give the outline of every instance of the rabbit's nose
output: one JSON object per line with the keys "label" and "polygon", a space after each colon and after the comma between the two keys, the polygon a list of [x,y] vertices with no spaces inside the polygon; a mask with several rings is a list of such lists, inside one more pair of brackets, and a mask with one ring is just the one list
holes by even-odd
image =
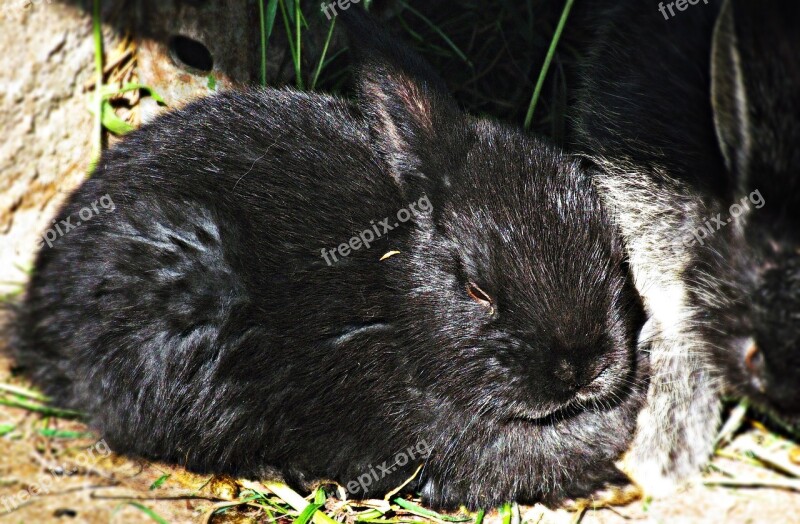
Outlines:
{"label": "rabbit's nose", "polygon": [[566,388],[573,391],[578,390],[592,383],[602,372],[605,368],[602,366],[597,366],[579,365],[567,359],[563,359],[555,363],[553,374],[556,378],[563,383]]}
{"label": "rabbit's nose", "polygon": [[751,342],[745,353],[745,364],[748,369],[752,372],[756,372],[760,366],[762,361],[763,361],[763,357],[755,342]]}
{"label": "rabbit's nose", "polygon": [[562,360],[557,362],[554,369],[554,373],[555,377],[568,386],[574,387],[577,377],[577,373],[574,365],[566,360]]}
{"label": "rabbit's nose", "polygon": [[763,393],[764,393],[765,387],[763,378],[764,374],[764,358],[763,354],[754,340],[751,339],[746,342],[746,349],[744,355],[744,362],[746,369],[750,372],[753,385],[756,389]]}

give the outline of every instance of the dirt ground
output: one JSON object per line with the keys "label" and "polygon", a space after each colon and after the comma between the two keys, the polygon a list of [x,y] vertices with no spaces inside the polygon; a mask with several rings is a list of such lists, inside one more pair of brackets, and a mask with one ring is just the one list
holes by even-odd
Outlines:
{"label": "dirt ground", "polygon": [[[48,419],[29,411],[0,406],[0,428],[11,425],[16,429],[0,439],[0,522],[29,523],[71,522],[80,523],[133,523],[153,521],[137,504],[150,509],[168,523],[208,522],[208,509],[236,498],[243,485],[233,480],[199,476],[161,464],[139,462],[115,455],[80,423],[53,418]],[[786,477],[748,458],[746,453],[751,450],[772,454],[788,464],[791,451],[797,452],[797,446],[760,429],[756,427],[742,433],[720,453],[732,458],[717,457],[714,461],[715,468],[691,486],[667,499],[635,502],[629,506],[572,513],[563,510],[552,511],[540,506],[520,508],[519,522],[547,524],[582,522],[588,524],[659,523],[722,523],[745,524],[800,523],[800,491],[762,488],[733,488],[702,485],[702,479],[719,479],[726,473],[732,478],[758,484],[773,481],[789,484]],[[270,522],[266,515],[242,504],[210,519],[214,523]],[[0,359],[0,384],[25,385],[10,376],[10,361]],[[496,514],[489,514],[485,522],[494,524],[502,521]],[[156,489],[150,489],[154,482],[166,475],[171,476]],[[333,514],[349,522],[347,511]],[[794,481],[795,490],[800,490],[800,482]]]}
{"label": "dirt ground", "polygon": [[[92,76],[93,51],[90,19],[78,8],[44,0],[33,2],[10,0],[0,4],[0,214],[0,296],[17,290],[32,259],[37,239],[63,196],[83,179],[89,163],[92,118],[87,110],[85,86]],[[167,523],[204,522],[206,509],[237,497],[240,486],[228,479],[208,479],[160,465],[140,463],[115,456],[80,424],[34,413],[29,410],[0,406],[0,501],[0,521],[23,523],[73,522],[78,523],[126,523],[158,521],[146,512],[150,509]],[[725,476],[757,485],[772,482],[785,484],[784,488],[737,488],[703,485],[701,481],[668,499],[634,503],[624,508],[591,510],[584,513],[552,512],[540,507],[521,508],[520,521],[545,524],[575,522],[613,524],[626,522],[661,523],[800,523],[800,480],[794,480],[794,491],[785,489],[792,481],[746,456],[749,450],[767,450],[786,463],[796,446],[762,430],[756,423],[742,434],[715,459],[716,469],[706,474],[706,479]],[[270,522],[266,515],[241,506],[213,518],[211,522]],[[10,361],[0,358],[0,384],[23,385],[10,375]],[[116,38],[112,31],[106,31],[107,46],[113,46]],[[170,474],[160,486],[153,488],[153,482]],[[499,521],[497,515],[489,515],[488,522]]]}

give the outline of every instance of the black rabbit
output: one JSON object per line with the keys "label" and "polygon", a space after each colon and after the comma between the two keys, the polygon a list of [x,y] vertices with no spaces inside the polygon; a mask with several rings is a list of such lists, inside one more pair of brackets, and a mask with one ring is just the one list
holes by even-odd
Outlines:
{"label": "black rabbit", "polygon": [[695,300],[699,310],[710,313],[700,324],[715,342],[712,346],[714,361],[724,372],[726,385],[732,393],[749,396],[760,406],[795,424],[800,423],[800,149],[800,60],[796,57],[800,46],[800,4],[787,0],[775,0],[763,5],[736,0],[725,4],[716,27],[712,50],[712,97],[716,130],[726,169],[738,197],[724,202],[729,205],[724,212],[735,224],[726,235],[709,239],[710,254],[706,254],[693,269],[698,285]]}
{"label": "black rabbit", "polygon": [[698,471],[711,452],[719,420],[720,395],[725,392],[749,396],[787,416],[800,411],[800,278],[798,274],[800,193],[800,157],[795,149],[800,133],[800,75],[793,55],[800,42],[793,27],[799,22],[797,2],[701,2],[665,20],[656,1],[624,3],[594,0],[585,10],[600,27],[598,42],[584,63],[576,117],[578,147],[603,167],[596,178],[608,207],[614,207],[628,244],[635,279],[651,318],[642,337],[650,351],[652,374],[647,406],[641,413],[636,441],[628,458],[628,469],[649,494],[669,493],[679,481]]}
{"label": "black rabbit", "polygon": [[[94,175],[69,198],[56,223],[71,222],[71,230],[41,249],[18,319],[16,350],[19,363],[58,405],[87,411],[90,422],[117,452],[184,465],[193,470],[253,477],[280,477],[300,489],[319,479],[335,480],[360,498],[395,488],[425,464],[412,484],[433,507],[485,507],[512,500],[556,502],[628,481],[613,464],[629,443],[647,385],[647,360],[635,350],[643,315],[620,238],[580,162],[519,131],[462,114],[428,66],[353,8],[344,14],[361,57],[358,105],[325,95],[270,89],[223,93],[176,110],[135,132],[103,156]],[[98,213],[81,213],[103,199],[111,203]]]}

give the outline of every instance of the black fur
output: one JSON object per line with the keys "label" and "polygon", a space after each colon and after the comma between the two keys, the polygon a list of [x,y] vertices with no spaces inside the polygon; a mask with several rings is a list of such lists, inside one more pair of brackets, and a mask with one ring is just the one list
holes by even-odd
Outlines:
{"label": "black fur", "polygon": [[[800,71],[795,54],[800,41],[795,28],[800,19],[797,1],[756,2],[711,0],[700,2],[666,21],[658,12],[659,1],[625,3],[595,0],[587,7],[602,28],[599,41],[585,62],[577,112],[577,146],[607,167],[599,178],[608,206],[616,207],[629,242],[636,244],[631,254],[638,285],[651,312],[670,302],[679,313],[659,320],[669,324],[655,330],[655,343],[665,358],[653,357],[653,378],[646,412],[657,414],[642,420],[668,419],[661,429],[640,427],[640,458],[660,456],[658,468],[644,468],[647,484],[659,475],[680,479],[697,470],[713,447],[720,393],[750,396],[763,406],[791,417],[800,413],[800,281],[798,272],[800,200],[800,155],[795,147],[800,137]],[[764,207],[756,210],[751,199],[748,210],[737,219],[730,215],[731,205],[748,198],[765,201]],[[700,245],[691,234],[709,223],[714,230]],[[744,79],[744,92],[737,92],[737,75]],[[754,341],[762,352],[746,356]],[[726,223],[720,229],[713,220],[718,217]]]}
{"label": "black fur", "polygon": [[800,3],[784,0],[774,0],[764,5],[738,0],[726,3],[717,26],[712,50],[714,71],[712,89],[716,128],[727,171],[734,182],[739,198],[757,190],[763,207],[752,210],[726,234],[712,240],[709,251],[693,269],[699,284],[696,298],[699,309],[709,312],[701,322],[713,344],[715,364],[725,371],[726,384],[731,393],[748,396],[761,406],[791,421],[800,423],[800,149],[800,60],[796,57],[800,44]]}
{"label": "black fur", "polygon": [[580,65],[581,83],[574,112],[577,134],[574,138],[580,148],[595,155],[627,158],[643,165],[664,164],[679,172],[694,190],[722,194],[731,187],[717,146],[709,91],[711,75],[710,53],[712,32],[722,0],[709,0],[707,6],[702,1],[666,21],[657,8],[661,0],[643,0],[632,2],[618,2],[611,0],[588,0],[578,8],[579,27],[594,27],[593,45]]}
{"label": "black fur", "polygon": [[609,0],[589,0],[583,6],[584,18],[599,28],[591,51],[583,62],[575,116],[577,148],[595,159],[603,168],[595,178],[609,208],[614,210],[628,243],[635,279],[650,317],[641,346],[651,354],[652,378],[646,407],[640,414],[636,438],[628,457],[627,469],[651,496],[671,494],[677,484],[698,471],[711,453],[719,418],[720,392],[709,354],[713,342],[697,334],[689,268],[699,260],[699,254],[682,243],[697,226],[732,190],[716,141],[710,97],[710,50],[711,36],[721,0],[702,1],[666,21],[659,11],[659,1],[618,2]]}
{"label": "black fur", "polygon": [[[114,200],[115,210],[99,214],[40,251],[17,324],[17,355],[19,363],[58,405],[87,411],[91,423],[117,452],[186,465],[190,470],[256,477],[282,475],[292,486],[305,487],[316,479],[332,479],[345,486],[409,448],[426,442],[431,456],[395,468],[357,496],[380,494],[401,484],[424,462],[420,477],[407,489],[419,489],[432,507],[487,507],[511,500],[555,502],[627,480],[612,464],[627,447],[646,384],[647,362],[635,349],[643,314],[618,236],[580,162],[521,132],[462,114],[425,65],[351,8],[352,41],[365,49],[358,106],[320,94],[267,90],[222,93],[168,114],[132,134],[103,156],[95,175],[72,195],[57,218],[72,216],[105,194]],[[424,198],[432,205],[365,248],[328,265],[321,255],[389,216]],[[475,301],[477,285],[492,303]]]}

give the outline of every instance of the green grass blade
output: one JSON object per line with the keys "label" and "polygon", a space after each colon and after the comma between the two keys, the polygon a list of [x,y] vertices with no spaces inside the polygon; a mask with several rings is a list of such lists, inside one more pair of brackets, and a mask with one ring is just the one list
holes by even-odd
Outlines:
{"label": "green grass blade", "polygon": [[551,42],[543,65],[540,71],[539,75],[523,126],[526,130],[530,128],[541,91],[555,53],[557,46],[575,0],[566,0],[561,16]]}
{"label": "green grass blade", "polygon": [[295,524],[307,524],[313,516],[319,509],[323,507],[323,504],[310,504],[302,511],[295,522]]}
{"label": "green grass blade", "polygon": [[134,127],[116,115],[114,109],[108,101],[103,101],[101,107],[101,121],[104,128],[107,129],[116,135],[124,135],[134,130]]}
{"label": "green grass blade", "polygon": [[171,474],[163,474],[149,486],[149,490],[153,491],[154,490],[159,489],[171,476]]}
{"label": "green grass blade", "polygon": [[266,86],[266,18],[265,13],[264,0],[258,0],[259,8],[260,36],[261,57],[260,70],[260,81],[262,86]]}
{"label": "green grass blade", "polygon": [[369,521],[380,520],[384,516],[388,509],[373,509],[362,512],[355,514],[355,521]]}
{"label": "green grass blade", "polygon": [[327,496],[324,490],[318,488],[315,493],[314,498],[314,503],[317,504],[324,505],[327,500]]}
{"label": "green grass blade", "polygon": [[135,508],[139,510],[143,513],[149,517],[154,521],[160,524],[169,524],[169,522],[165,519],[159,515],[153,510],[148,507],[136,502],[127,502],[126,504]]}
{"label": "green grass blade", "polygon": [[[265,485],[267,489],[296,511],[301,512],[305,510],[309,503],[300,495],[283,483],[277,482],[270,482]],[[312,513],[311,518],[315,524],[339,524],[323,512],[316,511]],[[262,492],[251,483],[246,481],[242,483],[245,488],[249,489],[255,493],[261,494]]]}
{"label": "green grass blade", "polygon": [[470,517],[456,517],[444,515],[438,513],[421,507],[411,502],[397,496],[392,502],[409,512],[418,516],[437,519],[448,522],[466,522],[472,520]]}
{"label": "green grass blade", "polygon": [[301,72],[302,60],[301,27],[303,19],[300,4],[300,0],[294,0],[295,6],[295,33],[296,43],[295,47],[297,55],[295,62],[295,66],[297,86],[299,89],[303,89],[302,70]]}
{"label": "green grass blade", "polygon": [[85,416],[81,413],[76,411],[54,408],[34,403],[21,398],[14,399],[0,398],[0,405],[6,406],[19,409],[23,409],[27,411],[38,413],[48,416],[52,416],[64,419],[81,419]]}
{"label": "green grass blade", "polygon": [[302,78],[299,60],[300,56],[295,45],[295,39],[292,28],[292,22],[294,18],[294,12],[287,8],[286,3],[292,0],[279,0],[279,5],[288,41],[290,52],[295,70],[296,81],[298,88],[302,89]]}
{"label": "green grass blade", "polygon": [[501,518],[502,524],[511,524],[512,518],[512,507],[510,503],[507,503],[502,505],[499,509],[499,513]]}
{"label": "green grass blade", "polygon": [[[347,52],[348,48],[344,48],[337,51],[325,60],[325,62],[322,67],[323,69],[327,68],[329,64],[331,64],[334,60],[342,55]],[[343,72],[339,71],[340,75]]]}
{"label": "green grass blade", "polygon": [[101,155],[103,139],[102,108],[102,97],[101,92],[103,85],[103,54],[104,56],[102,30],[100,17],[101,13],[101,0],[93,0],[92,22],[95,57],[95,91],[93,100],[94,108],[94,118],[93,143],[92,152],[90,158],[88,175],[91,175],[94,171]]}
{"label": "green grass blade", "polygon": [[329,46],[334,30],[336,20],[335,16],[331,21],[329,30],[327,36],[320,59],[311,83],[310,90],[314,90],[317,84],[318,79],[324,65]]}
{"label": "green grass blade", "polygon": [[151,87],[144,84],[132,82],[128,82],[117,88],[111,85],[103,86],[100,92],[103,100],[107,100],[116,95],[136,90],[140,90],[145,91],[147,95],[154,99],[159,105],[166,105],[165,100]]}
{"label": "green grass blade", "polygon": [[92,433],[75,431],[60,430],[49,428],[39,429],[38,433],[44,437],[51,438],[73,440],[95,437]]}
{"label": "green grass blade", "polygon": [[295,10],[295,0],[281,0],[281,3],[285,6],[289,21],[291,26],[294,24]]}
{"label": "green grass blade", "polygon": [[314,517],[318,510],[324,507],[327,497],[323,489],[317,489],[314,495],[314,503],[307,506],[300,514],[294,524],[308,524],[310,520]]}
{"label": "green grass blade", "polygon": [[12,393],[12,394],[41,402],[48,402],[49,398],[35,391],[25,388],[8,384],[4,384],[0,383],[0,392]]}
{"label": "green grass blade", "polygon": [[441,29],[423,14],[409,5],[406,1],[402,1],[403,7],[419,18],[443,39],[454,53],[464,62],[471,67],[473,67],[473,65],[466,55],[461,50]]}
{"label": "green grass blade", "polygon": [[286,33],[288,38],[288,44],[290,49],[290,53],[293,60],[295,55],[294,44],[294,40],[292,36],[291,23],[286,5],[284,0],[278,0],[278,4],[280,9],[281,15]]}

